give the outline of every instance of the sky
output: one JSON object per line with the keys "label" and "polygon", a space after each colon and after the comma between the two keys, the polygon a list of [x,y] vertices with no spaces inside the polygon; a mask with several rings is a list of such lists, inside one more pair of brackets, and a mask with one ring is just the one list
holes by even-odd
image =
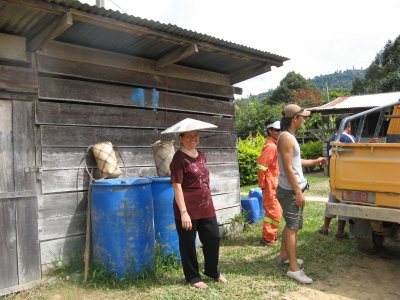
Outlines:
{"label": "sky", "polygon": [[[104,0],[106,9],[118,10],[135,16],[168,24],[173,24],[186,29],[289,58],[282,67],[274,68],[269,72],[234,85],[243,89],[243,97],[254,95],[276,88],[287,73],[293,71],[302,75],[307,79],[347,69],[366,69],[389,40],[394,40],[400,33],[400,23],[398,19],[400,4],[399,0],[295,0],[128,0]],[[85,0],[80,2],[94,5],[96,0]]]}

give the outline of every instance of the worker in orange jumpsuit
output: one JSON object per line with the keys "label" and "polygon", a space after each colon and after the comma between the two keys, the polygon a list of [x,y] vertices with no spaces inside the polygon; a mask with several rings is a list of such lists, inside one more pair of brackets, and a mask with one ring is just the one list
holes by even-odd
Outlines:
{"label": "worker in orange jumpsuit", "polygon": [[257,166],[258,184],[262,191],[262,204],[265,211],[265,214],[263,222],[262,237],[261,243],[266,246],[271,246],[275,244],[277,237],[276,237],[279,227],[279,223],[282,216],[282,209],[279,202],[276,197],[276,189],[277,191],[279,172],[277,154],[277,140],[280,134],[280,121],[273,119],[266,121],[266,130],[268,135],[263,148],[261,154],[256,161]]}

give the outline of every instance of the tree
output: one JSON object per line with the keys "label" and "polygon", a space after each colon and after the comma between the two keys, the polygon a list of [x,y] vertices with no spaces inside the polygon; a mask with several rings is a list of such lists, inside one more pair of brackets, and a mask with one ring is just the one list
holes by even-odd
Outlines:
{"label": "tree", "polygon": [[386,44],[383,50],[378,53],[373,61],[366,71],[365,80],[357,79],[353,81],[353,85],[352,94],[382,93],[396,91],[400,91],[400,34],[393,43],[390,39]]}
{"label": "tree", "polygon": [[346,88],[330,88],[329,87],[328,92],[329,97],[327,97],[326,102],[332,101],[336,99],[337,98],[345,96],[350,96],[351,94],[351,90]]}
{"label": "tree", "polygon": [[270,102],[275,103],[285,103],[290,102],[291,96],[291,91],[286,85],[282,85],[282,80],[280,85],[275,89],[270,98]]}
{"label": "tree", "polygon": [[310,83],[300,74],[293,72],[289,72],[281,81],[279,86],[275,90],[272,94],[270,100],[273,103],[288,103],[293,102],[305,107],[316,106],[322,103],[323,99],[321,93]]}
{"label": "tree", "polygon": [[257,131],[265,135],[265,121],[271,118],[276,118],[280,119],[282,116],[283,106],[282,104],[276,105],[271,105],[265,101],[261,102],[258,98],[254,98],[250,99],[244,99],[239,101],[235,104],[236,124],[237,135],[244,139],[251,135],[255,135]]}
{"label": "tree", "polygon": [[351,94],[354,95],[359,95],[364,93],[366,88],[366,80],[361,78],[355,78],[352,84]]}
{"label": "tree", "polygon": [[320,92],[314,89],[297,89],[292,92],[292,100],[295,104],[296,103],[302,107],[314,107],[319,105],[322,101],[322,97]]}

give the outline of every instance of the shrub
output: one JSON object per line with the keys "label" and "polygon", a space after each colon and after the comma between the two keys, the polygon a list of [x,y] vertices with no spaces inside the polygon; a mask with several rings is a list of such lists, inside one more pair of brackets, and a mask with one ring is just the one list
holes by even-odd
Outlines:
{"label": "shrub", "polygon": [[249,137],[245,139],[239,139],[237,148],[238,150],[239,170],[240,174],[240,181],[241,185],[245,185],[257,183],[256,160],[260,154],[264,144],[265,140],[263,136],[258,132],[255,137]]}
{"label": "shrub", "polygon": [[[300,146],[301,148],[301,158],[304,159],[314,159],[323,156],[323,152],[322,143],[321,141],[310,141]],[[319,166],[315,167],[306,167],[304,168],[305,172],[313,172],[311,171],[323,169],[323,167]]]}
{"label": "shrub", "polygon": [[301,158],[304,159],[314,159],[323,156],[323,152],[322,143],[321,141],[310,141],[302,145],[301,146]]}

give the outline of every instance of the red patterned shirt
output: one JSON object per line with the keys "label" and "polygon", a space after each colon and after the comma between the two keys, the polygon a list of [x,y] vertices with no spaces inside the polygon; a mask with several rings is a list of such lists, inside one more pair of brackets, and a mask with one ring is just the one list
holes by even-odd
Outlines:
{"label": "red patterned shirt", "polygon": [[[171,175],[171,183],[180,183],[182,187],[184,199],[187,211],[192,220],[207,218],[215,217],[215,211],[211,196],[211,192],[209,186],[209,171],[206,162],[205,154],[199,151],[197,158],[193,158],[179,150],[175,154],[170,165]],[[174,215],[176,219],[180,219],[180,212],[175,200],[174,202]]]}

